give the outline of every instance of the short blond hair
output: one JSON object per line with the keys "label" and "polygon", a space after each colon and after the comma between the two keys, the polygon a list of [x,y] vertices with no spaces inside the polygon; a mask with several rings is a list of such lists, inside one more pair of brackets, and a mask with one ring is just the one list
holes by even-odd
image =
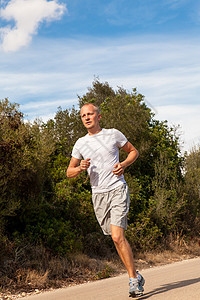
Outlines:
{"label": "short blond hair", "polygon": [[96,110],[98,114],[100,114],[100,110],[98,106],[94,103],[90,102],[83,104],[80,110],[81,112],[81,110],[84,106],[93,105],[93,106],[95,110],[95,112]]}

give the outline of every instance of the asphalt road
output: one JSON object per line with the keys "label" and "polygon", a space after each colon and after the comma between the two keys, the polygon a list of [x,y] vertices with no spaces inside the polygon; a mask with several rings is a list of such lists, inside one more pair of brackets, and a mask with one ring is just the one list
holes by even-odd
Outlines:
{"label": "asphalt road", "polygon": [[[143,296],[138,299],[142,299],[163,300],[161,299],[169,300],[184,300],[189,299],[196,300],[200,300],[200,258],[196,258],[188,260],[167,265],[148,269],[141,272],[146,281],[145,286],[145,291]],[[126,274],[113,278],[111,278],[75,286],[42,293],[42,294],[25,297],[22,299],[37,300],[126,300],[131,299],[128,295],[128,277]]]}

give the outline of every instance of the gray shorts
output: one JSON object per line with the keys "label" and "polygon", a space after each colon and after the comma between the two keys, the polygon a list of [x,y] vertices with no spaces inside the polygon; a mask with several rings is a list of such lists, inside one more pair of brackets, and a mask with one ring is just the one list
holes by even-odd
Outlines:
{"label": "gray shorts", "polygon": [[108,192],[100,193],[95,193],[92,195],[92,199],[96,216],[97,219],[105,235],[111,235],[111,224],[117,226],[127,229],[127,217],[129,209],[129,192],[127,184],[123,184],[118,187]]}

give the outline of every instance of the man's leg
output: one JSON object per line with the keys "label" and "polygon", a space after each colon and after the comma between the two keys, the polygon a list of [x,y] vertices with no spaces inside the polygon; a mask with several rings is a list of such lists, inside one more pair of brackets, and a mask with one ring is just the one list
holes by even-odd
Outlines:
{"label": "man's leg", "polygon": [[111,235],[119,255],[127,270],[129,275],[129,277],[133,277],[137,278],[137,275],[135,267],[133,258],[133,254],[130,246],[124,235],[124,229],[122,228],[111,224]]}

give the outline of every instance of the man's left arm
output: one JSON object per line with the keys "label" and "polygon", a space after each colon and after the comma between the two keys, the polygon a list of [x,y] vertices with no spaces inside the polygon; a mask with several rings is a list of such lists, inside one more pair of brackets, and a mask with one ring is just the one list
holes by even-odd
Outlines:
{"label": "man's left arm", "polygon": [[139,153],[135,147],[129,142],[128,142],[121,148],[128,153],[128,155],[126,159],[123,162],[115,164],[114,167],[113,173],[116,175],[120,176],[121,175],[124,173],[125,168],[132,164],[137,158],[139,155]]}

